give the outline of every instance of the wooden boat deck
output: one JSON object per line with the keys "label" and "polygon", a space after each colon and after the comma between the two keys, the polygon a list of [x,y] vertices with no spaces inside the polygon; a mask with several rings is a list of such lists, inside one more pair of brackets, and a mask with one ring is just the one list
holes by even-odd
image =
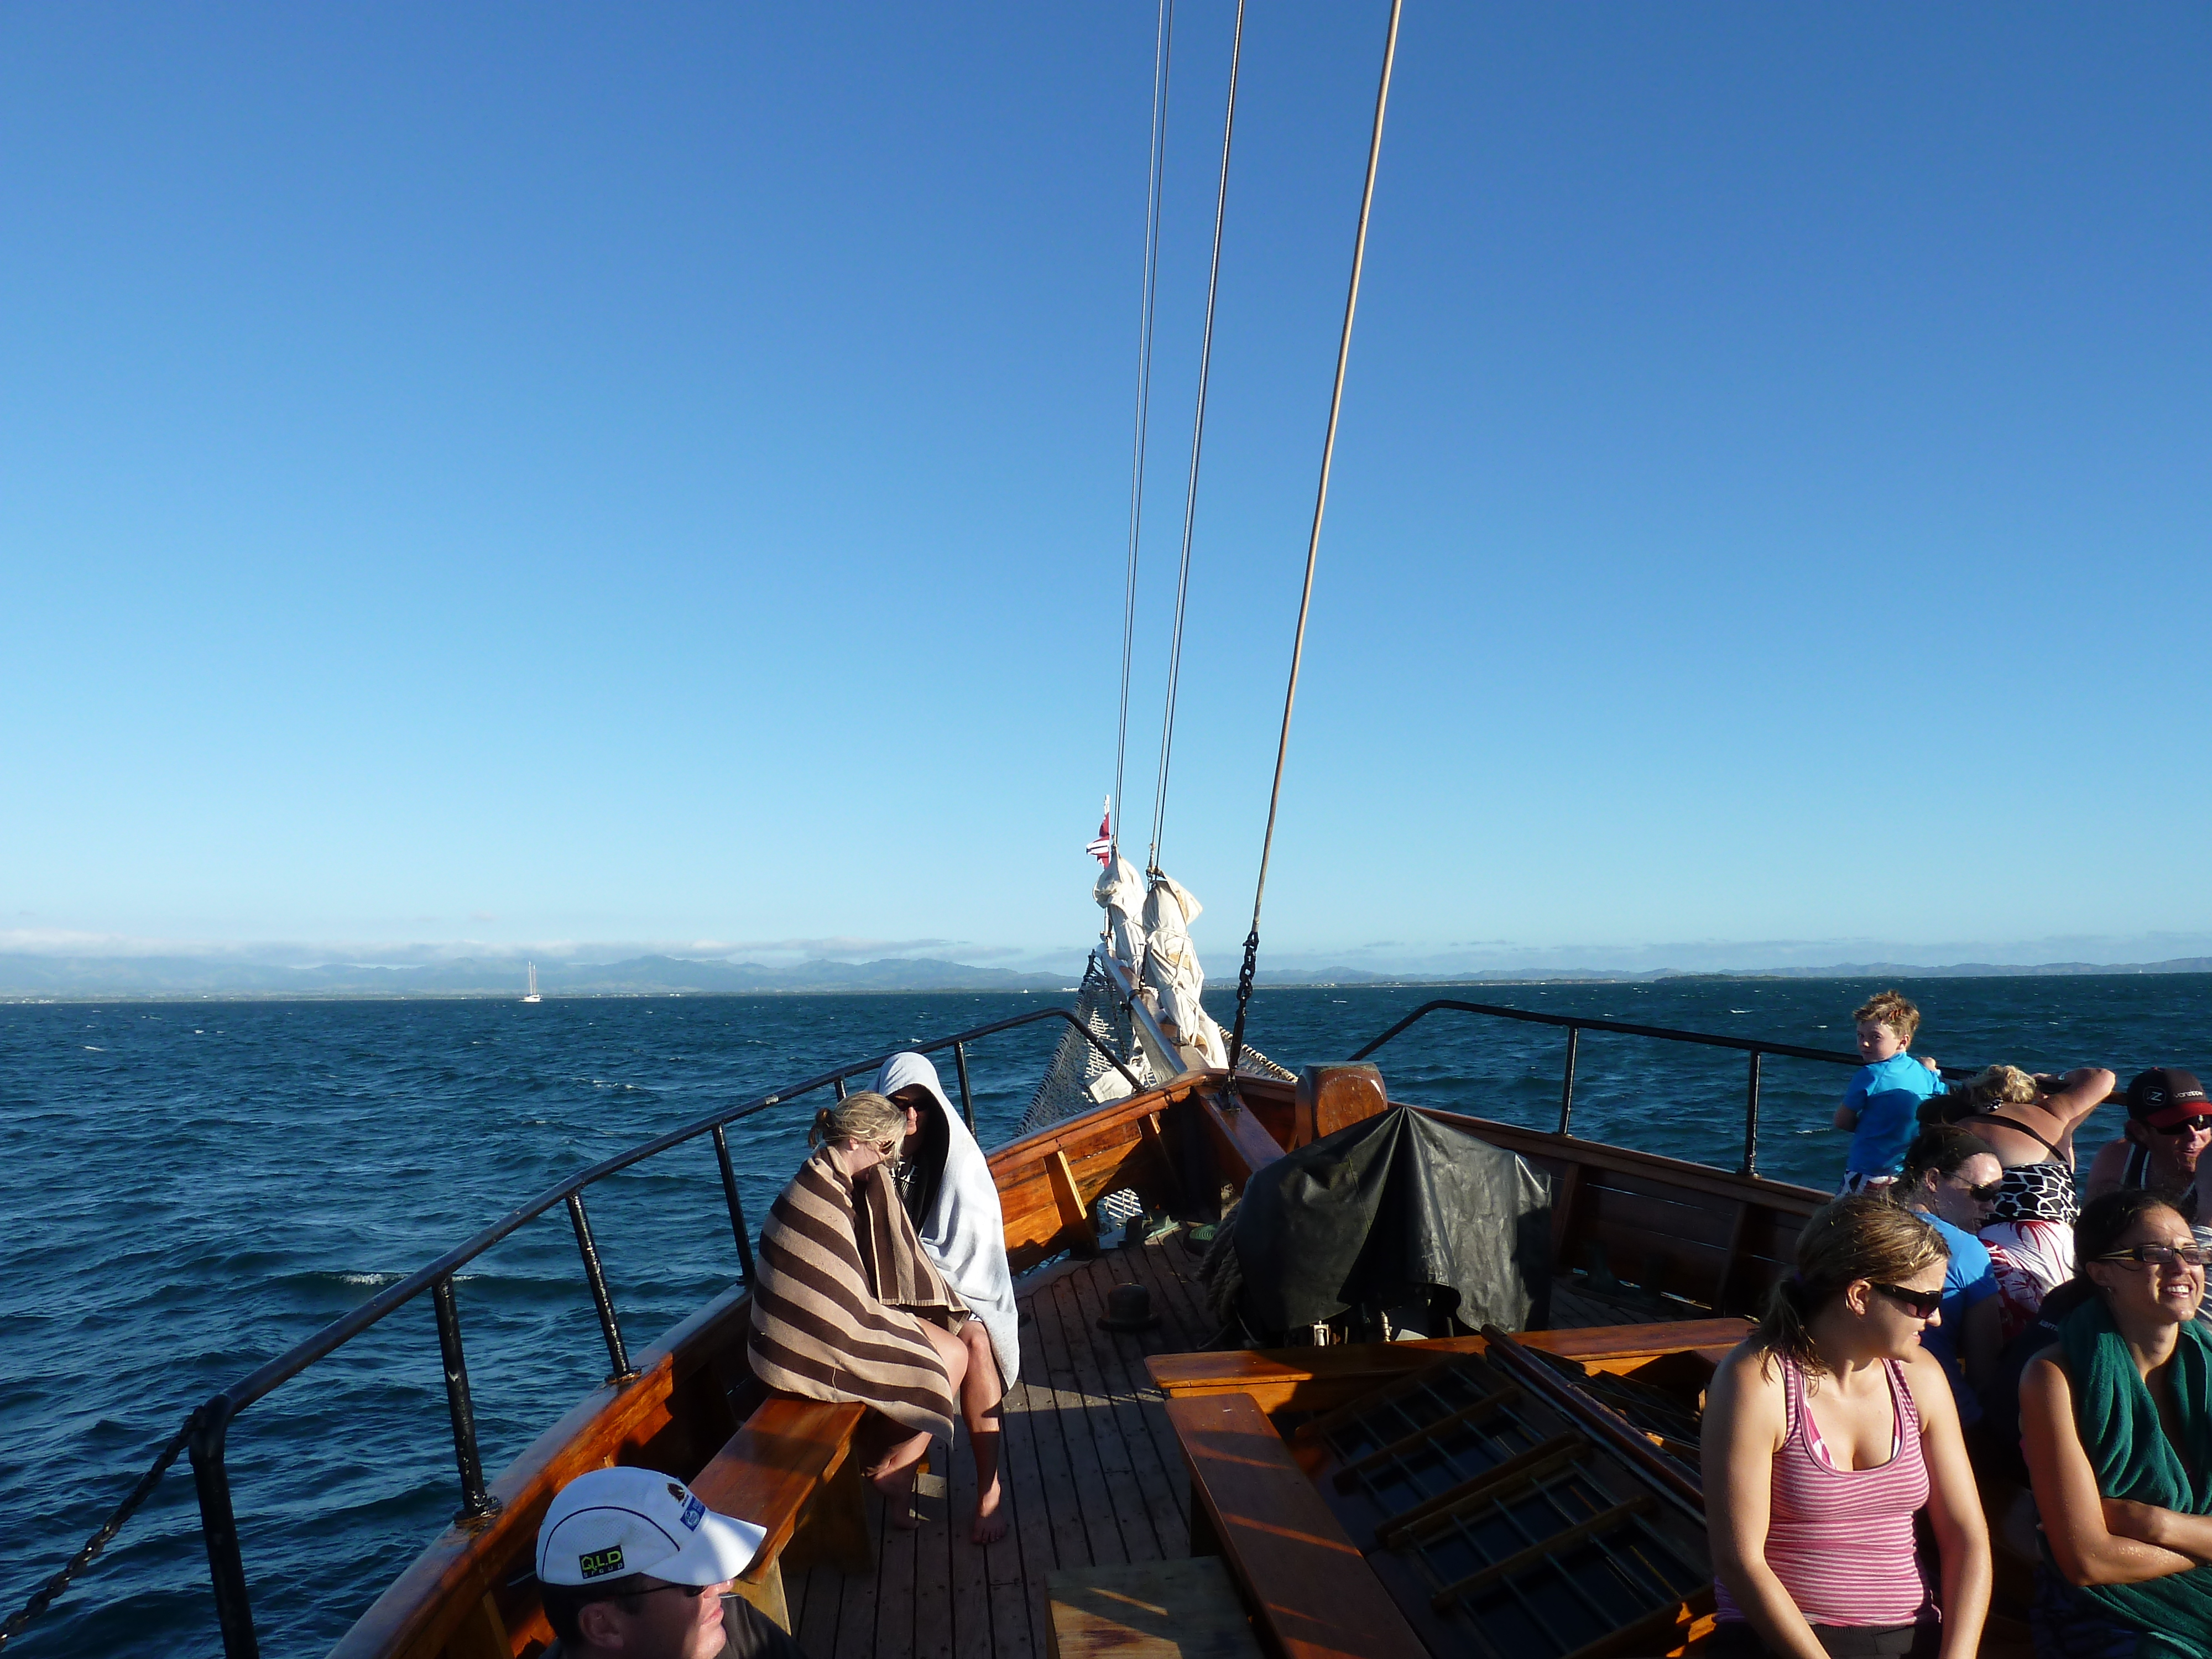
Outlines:
{"label": "wooden boat deck", "polygon": [[[866,1498],[878,1557],[873,1578],[818,1565],[786,1581],[798,1639],[813,1659],[870,1656],[1044,1656],[1046,1577],[1057,1569],[1185,1558],[1188,1553],[1187,1477],[1161,1395],[1149,1384],[1145,1356],[1199,1349],[1215,1334],[1191,1275],[1196,1255],[1175,1236],[1045,1269],[1018,1290],[1023,1376],[1006,1401],[1002,1466],[1009,1529],[1001,1543],[980,1550],[966,1538],[975,1497],[974,1466],[963,1437],[946,1460],[936,1456],[918,1507],[924,1524],[910,1533],[887,1526],[879,1498]],[[1097,1326],[1109,1288],[1130,1281],[1146,1285],[1160,1325],[1143,1334],[1110,1333]]]}
{"label": "wooden boat deck", "polygon": [[[1175,1232],[1145,1246],[1071,1260],[1059,1253],[1091,1245],[1094,1206],[1107,1194],[1130,1190],[1151,1210],[1176,1211],[1186,1192],[1232,1188],[1322,1129],[1320,1103],[1302,1109],[1291,1084],[1244,1079],[1239,1110],[1217,1100],[1210,1075],[1194,1073],[1013,1142],[989,1155],[1013,1266],[1049,1263],[1018,1283],[1025,1373],[1005,1411],[1007,1540],[982,1551],[966,1542],[974,1474],[965,1446],[955,1447],[924,1486],[919,1530],[892,1529],[871,1494],[860,1501],[874,1565],[848,1577],[824,1562],[852,1559],[843,1523],[789,1552],[772,1598],[811,1656],[1046,1654],[1048,1578],[1057,1571],[1187,1559],[1191,1540],[1185,1447],[1152,1376],[1178,1399],[1246,1393],[1279,1430],[1384,1386],[1424,1358],[1392,1344],[1207,1353],[1213,1330],[1193,1279],[1198,1257]],[[1826,1195],[1615,1146],[1431,1111],[1425,1115],[1522,1157],[1553,1181],[1551,1329],[1531,1343],[1566,1357],[1638,1362],[1686,1348],[1711,1358],[1741,1335],[1741,1318],[1788,1269],[1797,1230]],[[443,1531],[341,1639],[332,1659],[524,1659],[551,1639],[526,1571],[533,1534],[555,1491],[580,1469],[626,1462],[698,1479],[759,1401],[744,1360],[747,1299],[735,1286],[684,1320],[641,1357],[638,1375],[595,1389],[493,1481],[501,1507],[486,1523]],[[1108,1334],[1097,1327],[1112,1286],[1132,1279],[1148,1287],[1160,1325],[1139,1334]]]}
{"label": "wooden boat deck", "polygon": [[[1181,1559],[1189,1554],[1188,1478],[1162,1395],[1150,1383],[1146,1356],[1198,1351],[1216,1334],[1194,1279],[1197,1255],[1172,1233],[1143,1246],[1121,1248],[1042,1270],[1018,1289],[1024,1376],[1006,1401],[1002,1467],[1010,1529],[1001,1543],[978,1550],[965,1535],[974,1505],[974,1467],[964,1438],[924,1477],[918,1531],[890,1528],[872,1492],[866,1499],[878,1562],[872,1578],[819,1564],[786,1580],[798,1640],[813,1659],[1047,1654],[1045,1580],[1058,1569]],[[1553,1327],[1623,1324],[1668,1317],[1649,1297],[1622,1301],[1590,1291],[1577,1279],[1555,1284]],[[1143,1334],[1110,1333],[1097,1325],[1111,1287],[1132,1281],[1147,1285],[1159,1326]]]}

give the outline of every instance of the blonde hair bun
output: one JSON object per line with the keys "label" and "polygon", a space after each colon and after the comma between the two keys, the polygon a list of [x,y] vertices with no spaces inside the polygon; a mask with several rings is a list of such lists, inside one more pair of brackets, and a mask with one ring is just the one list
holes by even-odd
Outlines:
{"label": "blonde hair bun", "polygon": [[839,1139],[870,1144],[893,1143],[894,1151],[905,1136],[905,1111],[883,1095],[870,1090],[854,1092],[836,1104],[818,1110],[808,1136],[809,1146]]}

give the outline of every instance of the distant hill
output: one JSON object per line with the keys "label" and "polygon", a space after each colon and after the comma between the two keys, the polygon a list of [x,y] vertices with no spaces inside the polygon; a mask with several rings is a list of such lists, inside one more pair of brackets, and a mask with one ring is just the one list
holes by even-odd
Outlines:
{"label": "distant hill", "polygon": [[[413,967],[340,963],[301,967],[191,957],[65,957],[0,952],[0,999],[520,997],[525,982],[524,965],[510,959],[466,959]],[[817,959],[781,968],[726,959],[647,955],[605,963],[540,962],[538,978],[544,994],[582,996],[960,991],[1057,992],[1073,986],[1081,975],[1080,959],[1073,951],[1065,973],[1018,972],[928,958],[890,958],[862,963]],[[1639,982],[1684,978],[1837,980],[2212,973],[2212,957],[2187,957],[2148,963],[1922,964],[1875,963],[1753,970],[1492,969],[1460,973],[1431,969],[1395,974],[1346,966],[1260,970],[1255,981],[1262,988],[1374,985],[1436,986]],[[1234,989],[1233,975],[1208,979],[1209,990]]]}
{"label": "distant hill", "polygon": [[[1341,966],[1315,969],[1262,969],[1255,975],[1255,985],[1278,988],[1379,984],[1431,986],[1563,983],[1642,983],[1678,979],[1757,980],[1763,979],[1828,980],[1962,978],[2212,973],[2212,957],[2198,957],[2144,963],[2056,963],[2028,965],[1969,963],[1937,966],[1891,963],[1856,963],[1738,970],[1665,969],[1632,972],[1597,969],[1524,970],[1491,969],[1466,973],[1427,971],[1393,975]],[[1234,988],[1236,977],[1208,977],[1208,988]]]}
{"label": "distant hill", "polygon": [[[520,996],[526,981],[523,963],[507,960],[463,960],[418,966],[335,963],[301,968],[191,957],[70,957],[0,952],[0,996],[91,999],[200,997],[348,997]],[[1018,973],[939,960],[896,958],[855,963],[820,959],[781,968],[720,959],[647,956],[607,963],[539,963],[539,989],[547,995],[623,995],[946,991],[1057,991],[1073,983],[1081,970],[1078,963],[1066,974]]]}

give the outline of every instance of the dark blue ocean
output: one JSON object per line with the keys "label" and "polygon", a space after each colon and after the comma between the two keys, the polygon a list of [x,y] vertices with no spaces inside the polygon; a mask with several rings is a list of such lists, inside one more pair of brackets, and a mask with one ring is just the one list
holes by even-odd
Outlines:
{"label": "dark blue ocean", "polygon": [[[0,1618],[12,1612],[89,1534],[191,1407],[561,1176],[659,1131],[848,1060],[1038,1006],[1043,997],[935,995],[496,1001],[125,1003],[0,1006]],[[432,1314],[424,1297],[240,1418],[229,1461],[264,1652],[319,1655],[449,1516],[458,1500]],[[2212,1066],[2212,976],[2112,976],[1906,982],[1929,1017],[1917,1049],[1948,1063]],[[496,1470],[605,1373],[607,1363],[565,1217],[556,1209],[483,1256],[458,1285],[487,1470]],[[181,1461],[118,1541],[15,1649],[28,1659],[220,1653],[188,1469]],[[731,1280],[737,1267],[711,1149],[702,1139],[593,1189],[592,1220],[633,1352]],[[1582,1038],[1574,1127],[1583,1135],[1734,1167],[1740,1153],[1745,1068],[1741,1054],[1592,1034]],[[1450,995],[1846,1050],[1866,982],[1680,981],[1647,986],[1513,987]],[[1440,1014],[1378,1054],[1394,1097],[1550,1128],[1556,1123],[1563,1033]],[[1290,1066],[1343,1057],[1437,990],[1364,988],[1261,991],[1250,1019],[1251,1041]],[[1826,1127],[1849,1071],[1808,1061],[1765,1062],[1761,1173],[1827,1188],[1840,1170],[1845,1139]],[[1056,1038],[1040,1025],[982,1043],[972,1058],[985,1145],[1006,1139]],[[813,1100],[754,1119],[732,1135],[754,1224],[799,1158]]]}

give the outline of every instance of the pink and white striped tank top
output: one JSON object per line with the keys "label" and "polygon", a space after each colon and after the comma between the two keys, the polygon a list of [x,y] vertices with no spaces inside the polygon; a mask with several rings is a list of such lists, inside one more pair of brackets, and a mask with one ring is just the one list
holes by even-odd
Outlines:
{"label": "pink and white striped tank top", "polygon": [[[1785,1386],[1785,1438],[1773,1460],[1771,1511],[1765,1558],[1810,1624],[1895,1627],[1929,1615],[1931,1592],[1916,1557],[1912,1519],[1930,1492],[1917,1410],[1899,1362],[1884,1361],[1895,1413],[1893,1454],[1881,1466],[1861,1471],[1839,1470],[1832,1461],[1807,1408],[1801,1369],[1786,1356],[1778,1355]],[[1724,1622],[1743,1617],[1724,1586],[1715,1581],[1717,1616]]]}

